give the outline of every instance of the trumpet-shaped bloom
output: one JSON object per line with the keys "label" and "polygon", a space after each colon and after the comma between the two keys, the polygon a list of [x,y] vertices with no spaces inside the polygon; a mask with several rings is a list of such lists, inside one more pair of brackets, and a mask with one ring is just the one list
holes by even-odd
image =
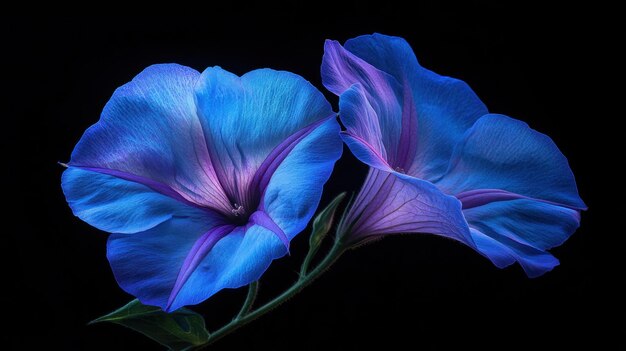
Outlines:
{"label": "trumpet-shaped bloom", "polygon": [[266,69],[256,70],[239,77],[218,67],[208,68],[202,74],[190,68],[173,64],[150,66],[128,83],[117,89],[105,107],[99,122],[88,129],[76,146],[62,178],[63,191],[74,214],[93,226],[111,233],[107,247],[107,255],[116,279],[121,287],[145,304],[159,306],[167,311],[203,301],[221,289],[240,287],[258,279],[273,260],[286,254],[290,240],[305,228],[318,204],[323,187],[341,153],[338,123],[330,106],[321,93],[305,80],[295,74]]}
{"label": "trumpet-shaped bloom", "polygon": [[530,128],[526,123],[501,115],[491,114],[467,84],[459,80],[438,75],[420,66],[409,45],[401,38],[376,34],[348,40],[344,47],[334,41],[326,41],[322,70],[323,83],[332,92],[340,96],[340,117],[346,129],[341,136],[356,157],[372,168],[344,223],[347,240],[356,243],[390,233],[431,233],[455,239],[477,250],[500,268],[518,261],[530,277],[541,275],[558,264],[558,260],[545,251],[564,242],[579,227],[580,211],[586,207],[578,195],[574,178],[567,161],[550,138]]}

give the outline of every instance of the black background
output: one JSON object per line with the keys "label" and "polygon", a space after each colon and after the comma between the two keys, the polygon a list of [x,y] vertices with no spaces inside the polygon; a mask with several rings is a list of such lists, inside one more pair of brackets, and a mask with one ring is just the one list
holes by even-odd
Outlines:
{"label": "black background", "polygon": [[[175,62],[201,70],[215,64],[240,75],[259,66],[292,71],[305,77],[324,92],[319,74],[324,38],[342,41],[358,35],[376,32],[406,37],[424,67],[467,81],[492,111],[510,115],[551,136],[569,160],[578,182],[580,194],[591,209],[583,214],[581,228],[561,247],[551,250],[562,262],[554,271],[536,279],[527,279],[518,265],[501,271],[470,249],[452,241],[425,235],[394,236],[347,253],[321,279],[275,311],[214,345],[213,350],[271,347],[276,350],[367,349],[379,347],[436,350],[459,347],[500,349],[587,346],[601,349],[624,344],[625,321],[623,288],[624,227],[615,225],[624,209],[624,192],[617,181],[624,176],[610,167],[612,161],[624,162],[624,144],[610,135],[620,130],[617,123],[624,111],[608,108],[618,95],[608,82],[618,81],[615,48],[625,42],[608,9],[585,7],[549,9],[527,5],[509,6],[481,4],[449,5],[420,4],[415,11],[385,3],[374,6],[354,1],[344,8],[288,4],[216,9],[207,12],[190,8],[179,16],[65,17],[34,18],[5,16],[2,26],[8,107],[3,142],[6,158],[3,165],[13,210],[5,222],[17,224],[8,234],[4,291],[12,293],[5,301],[9,308],[4,317],[14,328],[3,332],[4,344],[17,349],[122,350],[159,349],[158,345],[136,333],[114,325],[85,326],[87,322],[118,307],[132,299],[116,285],[105,257],[106,235],[74,217],[65,203],[60,187],[61,168],[56,162],[66,160],[86,127],[96,122],[111,93],[151,63]],[[296,271],[308,244],[304,233],[292,242],[292,256],[276,261],[262,279],[260,300],[267,300],[296,280]],[[327,185],[322,205],[341,190],[357,191],[366,171],[346,150]],[[214,329],[232,317],[245,294],[244,289],[223,291],[195,309],[206,316],[208,328]],[[335,107],[338,99],[326,94]]]}

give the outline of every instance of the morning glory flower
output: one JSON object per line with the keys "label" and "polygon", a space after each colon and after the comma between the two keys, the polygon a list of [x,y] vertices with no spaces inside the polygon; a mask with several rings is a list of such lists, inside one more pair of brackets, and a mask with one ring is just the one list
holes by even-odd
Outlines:
{"label": "morning glory flower", "polygon": [[438,75],[420,66],[407,42],[401,38],[376,34],[349,39],[343,47],[335,41],[326,41],[322,70],[323,83],[332,92],[340,96],[340,117],[346,129],[341,136],[356,157],[372,168],[340,231],[346,233],[346,240],[354,244],[392,233],[430,233],[455,239],[475,249],[501,268],[518,261],[529,276],[538,276],[558,265],[558,260],[546,251],[563,243],[579,226],[581,210],[586,208],[578,194],[574,177],[565,158],[550,138],[532,129],[526,123],[501,115],[491,114],[467,84],[459,80]]}
{"label": "morning glory flower", "polygon": [[341,153],[342,146],[335,114],[321,93],[303,78],[292,73],[263,69],[252,71],[240,77],[217,67],[208,68],[202,74],[190,68],[173,64],[150,66],[128,83],[117,89],[105,107],[99,121],[87,130],[76,146],[62,178],[62,187],[68,203],[75,215],[93,226],[110,233],[107,246],[107,256],[117,281],[122,288],[145,304],[172,311],[186,305],[197,304],[224,288],[236,288],[257,280],[273,260],[287,253],[290,240],[305,228],[318,204],[323,187]]}

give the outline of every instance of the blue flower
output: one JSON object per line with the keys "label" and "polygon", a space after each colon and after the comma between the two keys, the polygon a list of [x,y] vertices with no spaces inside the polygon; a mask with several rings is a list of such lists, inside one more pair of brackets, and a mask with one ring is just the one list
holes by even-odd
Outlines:
{"label": "blue flower", "polygon": [[333,41],[327,41],[322,67],[323,84],[332,92],[340,96],[340,117],[347,130],[341,136],[355,156],[372,168],[343,225],[349,242],[357,243],[391,233],[431,233],[455,239],[477,250],[500,268],[518,261],[530,277],[539,276],[559,264],[546,250],[563,243],[579,226],[581,210],[586,208],[578,193],[574,178],[566,159],[549,137],[535,131],[523,122],[501,115],[491,114],[467,84],[459,80],[438,75],[420,66],[408,44],[401,38],[376,34],[348,40],[344,47]]}
{"label": "blue flower", "polygon": [[91,225],[110,233],[107,248],[107,255],[117,281],[122,288],[145,304],[159,306],[166,312],[203,301],[223,288],[236,288],[257,280],[274,259],[287,254],[290,240],[305,228],[318,204],[323,187],[341,153],[342,146],[335,114],[321,93],[305,80],[295,74],[267,69],[256,70],[239,77],[218,67],[208,68],[202,74],[179,64],[151,65],[128,83],[117,89],[105,107],[99,122],[88,129],[76,146],[62,178],[62,188],[74,214]]}

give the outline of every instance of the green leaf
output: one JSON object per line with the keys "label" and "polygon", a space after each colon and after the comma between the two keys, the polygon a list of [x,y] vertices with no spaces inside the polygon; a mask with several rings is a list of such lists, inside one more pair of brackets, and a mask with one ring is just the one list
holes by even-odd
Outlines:
{"label": "green leaf", "polygon": [[209,334],[205,327],[205,322],[202,316],[188,309],[184,308],[179,309],[171,313],[166,313],[157,307],[144,305],[135,299],[126,305],[116,310],[89,323],[109,322],[121,325],[141,333],[167,347],[171,350],[185,350],[195,346],[203,344],[207,342],[209,338]]}
{"label": "green leaf", "polygon": [[316,217],[313,222],[312,231],[309,242],[310,250],[314,252],[318,249],[321,243],[328,233],[329,233],[333,223],[335,213],[341,201],[345,198],[346,194],[347,193],[343,192],[333,199],[328,206],[321,211]]}

